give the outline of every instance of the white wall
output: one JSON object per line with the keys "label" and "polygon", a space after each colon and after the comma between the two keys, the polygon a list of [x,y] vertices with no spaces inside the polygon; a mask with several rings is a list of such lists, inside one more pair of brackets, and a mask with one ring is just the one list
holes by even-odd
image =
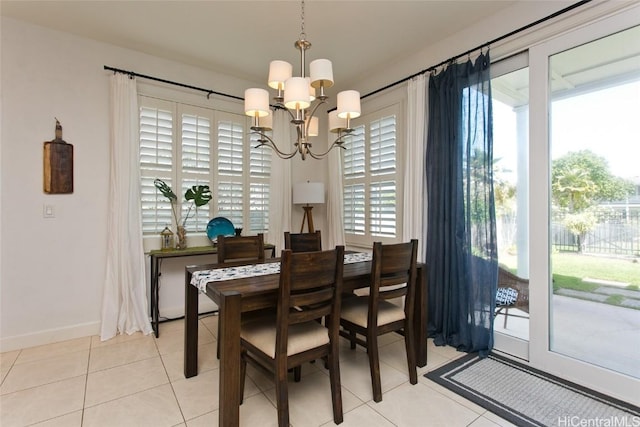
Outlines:
{"label": "white wall", "polygon": [[[108,80],[110,73],[103,70],[104,64],[236,95],[242,95],[245,88],[261,83],[243,81],[64,33],[46,29],[3,17],[1,23],[1,71],[2,107],[0,193],[2,210],[0,214],[0,261],[0,350],[4,351],[97,333],[99,329],[105,266],[107,197],[109,167]],[[74,194],[46,195],[42,185],[43,142],[54,138],[55,116],[62,122],[64,140],[74,145]],[[170,273],[166,278],[161,301],[172,307],[183,307],[183,267],[174,265],[179,285],[169,284]],[[44,204],[54,205],[55,218],[43,219]]]}

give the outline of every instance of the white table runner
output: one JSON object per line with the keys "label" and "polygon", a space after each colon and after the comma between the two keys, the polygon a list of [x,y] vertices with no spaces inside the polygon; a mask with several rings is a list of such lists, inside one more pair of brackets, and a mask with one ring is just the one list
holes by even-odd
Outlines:
{"label": "white table runner", "polygon": [[[209,270],[205,270],[194,272],[190,283],[198,288],[200,292],[205,292],[207,283],[216,281],[220,281],[272,274],[278,274],[280,271],[280,262],[266,263],[249,265],[245,265],[234,267],[229,267]],[[372,253],[351,253],[344,256],[344,263],[347,264],[359,262],[371,261],[372,257]]]}

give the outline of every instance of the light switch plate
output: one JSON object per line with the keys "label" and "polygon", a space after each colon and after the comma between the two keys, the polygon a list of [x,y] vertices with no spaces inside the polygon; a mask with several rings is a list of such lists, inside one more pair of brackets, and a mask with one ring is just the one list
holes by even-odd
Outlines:
{"label": "light switch plate", "polygon": [[55,211],[54,206],[49,204],[45,204],[43,207],[43,218],[55,218]]}

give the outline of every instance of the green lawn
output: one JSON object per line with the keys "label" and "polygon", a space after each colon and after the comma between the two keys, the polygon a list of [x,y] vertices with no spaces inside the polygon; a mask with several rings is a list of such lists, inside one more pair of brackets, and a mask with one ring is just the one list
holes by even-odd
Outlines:
{"label": "green lawn", "polygon": [[[573,288],[587,290],[592,286],[596,287],[598,286],[590,283],[582,282],[582,278],[588,278],[627,283],[636,289],[640,286],[640,263],[627,259],[608,258],[589,255],[584,255],[565,253],[556,253],[552,255],[552,267],[556,286]],[[582,285],[575,283],[579,281]]]}
{"label": "green lawn", "polygon": [[[554,288],[567,288],[585,291],[592,291],[599,285],[582,281],[583,278],[588,278],[629,283],[632,289],[640,289],[640,262],[627,259],[608,258],[589,255],[581,255],[573,253],[553,253],[552,258],[552,265],[554,281]],[[499,259],[500,263],[512,268],[516,265],[515,257],[501,255]]]}

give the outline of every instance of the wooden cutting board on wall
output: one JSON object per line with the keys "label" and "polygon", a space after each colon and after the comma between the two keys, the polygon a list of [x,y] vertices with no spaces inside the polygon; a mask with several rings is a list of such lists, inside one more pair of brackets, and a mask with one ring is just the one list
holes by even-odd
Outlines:
{"label": "wooden cutting board on wall", "polygon": [[44,192],[50,194],[60,194],[73,193],[73,145],[63,142],[49,141],[44,143]]}
{"label": "wooden cutting board on wall", "polygon": [[73,160],[74,156],[73,151],[73,145],[65,142],[62,138],[62,127],[56,118],[56,123],[55,140],[44,142],[43,155],[43,188],[45,193],[50,194],[64,194],[73,193]]}

